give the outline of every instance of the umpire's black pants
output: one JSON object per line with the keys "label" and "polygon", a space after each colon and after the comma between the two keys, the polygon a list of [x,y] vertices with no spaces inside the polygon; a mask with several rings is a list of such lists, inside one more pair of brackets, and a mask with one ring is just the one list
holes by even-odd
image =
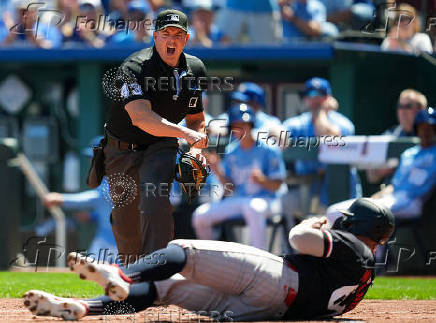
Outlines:
{"label": "umpire's black pants", "polygon": [[146,150],[140,151],[123,150],[110,144],[106,145],[104,149],[105,157],[105,173],[108,178],[110,194],[114,205],[111,216],[112,227],[121,262],[133,262],[141,255],[148,254],[158,249],[166,247],[169,241],[173,240],[174,232],[174,222],[172,214],[172,207],[169,200],[169,194],[174,177],[177,148],[177,143],[173,140],[163,140],[148,146]]}

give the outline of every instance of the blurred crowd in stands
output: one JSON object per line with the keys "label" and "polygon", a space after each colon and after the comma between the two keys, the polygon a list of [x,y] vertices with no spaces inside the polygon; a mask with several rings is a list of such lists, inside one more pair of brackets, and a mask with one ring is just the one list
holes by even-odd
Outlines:
{"label": "blurred crowd in stands", "polygon": [[152,42],[153,20],[159,11],[169,7],[180,9],[190,15],[190,46],[212,47],[218,44],[281,44],[300,41],[353,38],[357,41],[362,35],[367,38],[376,37],[383,50],[403,51],[411,53],[432,52],[435,45],[436,25],[433,21],[436,13],[436,0],[423,1],[419,0],[396,1],[382,0],[37,0],[1,0],[0,5],[0,43],[2,47],[16,47],[67,48],[85,46],[96,48]]}

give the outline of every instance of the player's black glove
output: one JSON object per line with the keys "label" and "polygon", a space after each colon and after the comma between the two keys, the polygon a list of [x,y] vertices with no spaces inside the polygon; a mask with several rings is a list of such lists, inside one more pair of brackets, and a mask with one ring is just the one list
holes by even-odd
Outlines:
{"label": "player's black glove", "polygon": [[183,189],[189,197],[189,204],[196,197],[206,181],[207,177],[210,173],[210,170],[208,166],[204,167],[201,161],[190,154],[180,151],[181,154],[175,170],[175,179],[181,183]]}

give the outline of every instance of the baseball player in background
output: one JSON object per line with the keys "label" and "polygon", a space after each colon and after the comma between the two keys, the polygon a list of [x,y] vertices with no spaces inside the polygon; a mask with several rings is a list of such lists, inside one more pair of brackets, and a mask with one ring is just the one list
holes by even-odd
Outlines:
{"label": "baseball player in background", "polygon": [[105,289],[107,296],[101,296],[94,299],[80,300],[62,298],[37,290],[28,291],[24,296],[24,304],[33,314],[60,317],[70,320],[79,319],[87,315],[99,315],[108,307],[128,306],[139,312],[153,305],[174,304],[191,311],[198,311],[215,319],[243,321],[254,320],[279,320],[324,318],[340,315],[354,308],[364,297],[374,278],[374,253],[378,244],[384,244],[394,231],[394,217],[390,211],[369,199],[359,199],[331,223],[325,217],[308,219],[293,228],[289,235],[289,242],[298,253],[282,258],[256,248],[230,242],[195,240],[177,240],[170,242],[167,248],[156,251],[137,263],[124,268],[106,264],[88,263],[86,258],[76,253],[71,253],[68,258],[69,267],[83,279],[95,281]]}
{"label": "baseball player in background", "polygon": [[[379,203],[390,209],[398,220],[396,221],[415,219],[421,216],[423,204],[433,191],[436,185],[436,110],[430,107],[417,113],[414,124],[414,129],[421,141],[419,145],[408,149],[403,152],[400,159],[400,163],[394,174],[391,184],[386,186],[384,189],[374,194],[372,198],[377,199]],[[342,209],[348,207],[355,200],[347,200],[333,205],[328,208],[327,214],[333,213],[338,209]]]}
{"label": "baseball player in background", "polygon": [[[309,111],[288,119],[283,122],[283,126],[290,132],[291,140],[298,142],[301,138],[305,139],[309,144],[314,137],[322,143],[323,138],[330,137],[331,140],[338,140],[343,136],[349,136],[354,135],[355,131],[353,123],[347,118],[337,111],[337,101],[333,100],[331,87],[329,81],[320,77],[315,77],[310,79],[305,83],[304,102]],[[297,160],[295,163],[295,172],[297,176],[312,175],[324,175],[326,166],[317,160]],[[321,176],[320,182],[316,181],[311,184],[311,196],[315,197],[319,195],[320,205],[316,210],[312,210],[312,212],[320,212],[319,209],[324,210],[328,206],[327,182],[325,176]],[[295,190],[290,190],[283,200],[285,204],[284,209],[293,210],[291,213],[300,213],[304,212],[299,192]],[[360,197],[361,193],[360,182],[356,170],[353,166],[350,170],[350,198]]]}
{"label": "baseball player in background", "polygon": [[271,213],[270,206],[272,199],[276,197],[276,192],[280,187],[286,175],[284,163],[280,150],[276,147],[271,147],[256,141],[253,137],[251,131],[256,121],[254,112],[249,105],[243,103],[231,107],[228,113],[231,132],[238,140],[231,142],[226,148],[223,160],[219,161],[218,154],[205,153],[213,173],[217,176],[224,187],[226,198],[217,202],[203,204],[196,209],[193,214],[193,226],[199,239],[213,239],[213,226],[228,219],[242,217],[247,223],[252,246],[262,249],[266,249],[266,217]]}
{"label": "baseball player in background", "polygon": [[[253,133],[257,139],[257,132],[264,132],[269,133],[272,129],[281,128],[281,121],[276,117],[265,112],[266,100],[265,90],[260,86],[251,82],[243,82],[238,86],[237,91],[233,92],[231,96],[232,106],[236,104],[245,103],[252,107],[255,114],[255,121],[253,129]],[[220,133],[226,136],[229,117],[229,111],[225,111],[216,117],[209,125],[210,130],[214,133]]]}
{"label": "baseball player in background", "polygon": [[[79,219],[85,222],[95,222],[97,225],[94,237],[87,251],[87,255],[92,258],[104,260],[112,263],[116,260],[118,253],[115,240],[109,219],[113,204],[109,195],[109,186],[107,177],[104,177],[101,184],[95,189],[72,194],[51,192],[44,197],[43,204],[48,208],[58,206],[68,210],[85,210],[90,212],[85,215],[81,214]],[[97,136],[91,140],[90,145],[82,151],[82,155],[92,158],[92,147],[97,146],[102,138],[102,136]]]}

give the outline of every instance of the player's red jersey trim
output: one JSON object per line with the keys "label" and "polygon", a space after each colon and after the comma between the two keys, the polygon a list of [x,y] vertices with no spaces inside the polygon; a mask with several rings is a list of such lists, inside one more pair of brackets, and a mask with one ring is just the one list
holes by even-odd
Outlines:
{"label": "player's red jersey trim", "polygon": [[343,313],[350,311],[355,308],[358,304],[364,297],[368,289],[371,285],[372,281],[372,271],[368,268],[363,275],[360,281],[360,283],[354,294],[355,295],[353,300],[346,308]]}
{"label": "player's red jersey trim", "polygon": [[284,287],[286,292],[286,288],[287,290],[287,294],[285,299],[285,303],[288,308],[295,300],[297,295],[296,291],[292,288],[285,285]]}

